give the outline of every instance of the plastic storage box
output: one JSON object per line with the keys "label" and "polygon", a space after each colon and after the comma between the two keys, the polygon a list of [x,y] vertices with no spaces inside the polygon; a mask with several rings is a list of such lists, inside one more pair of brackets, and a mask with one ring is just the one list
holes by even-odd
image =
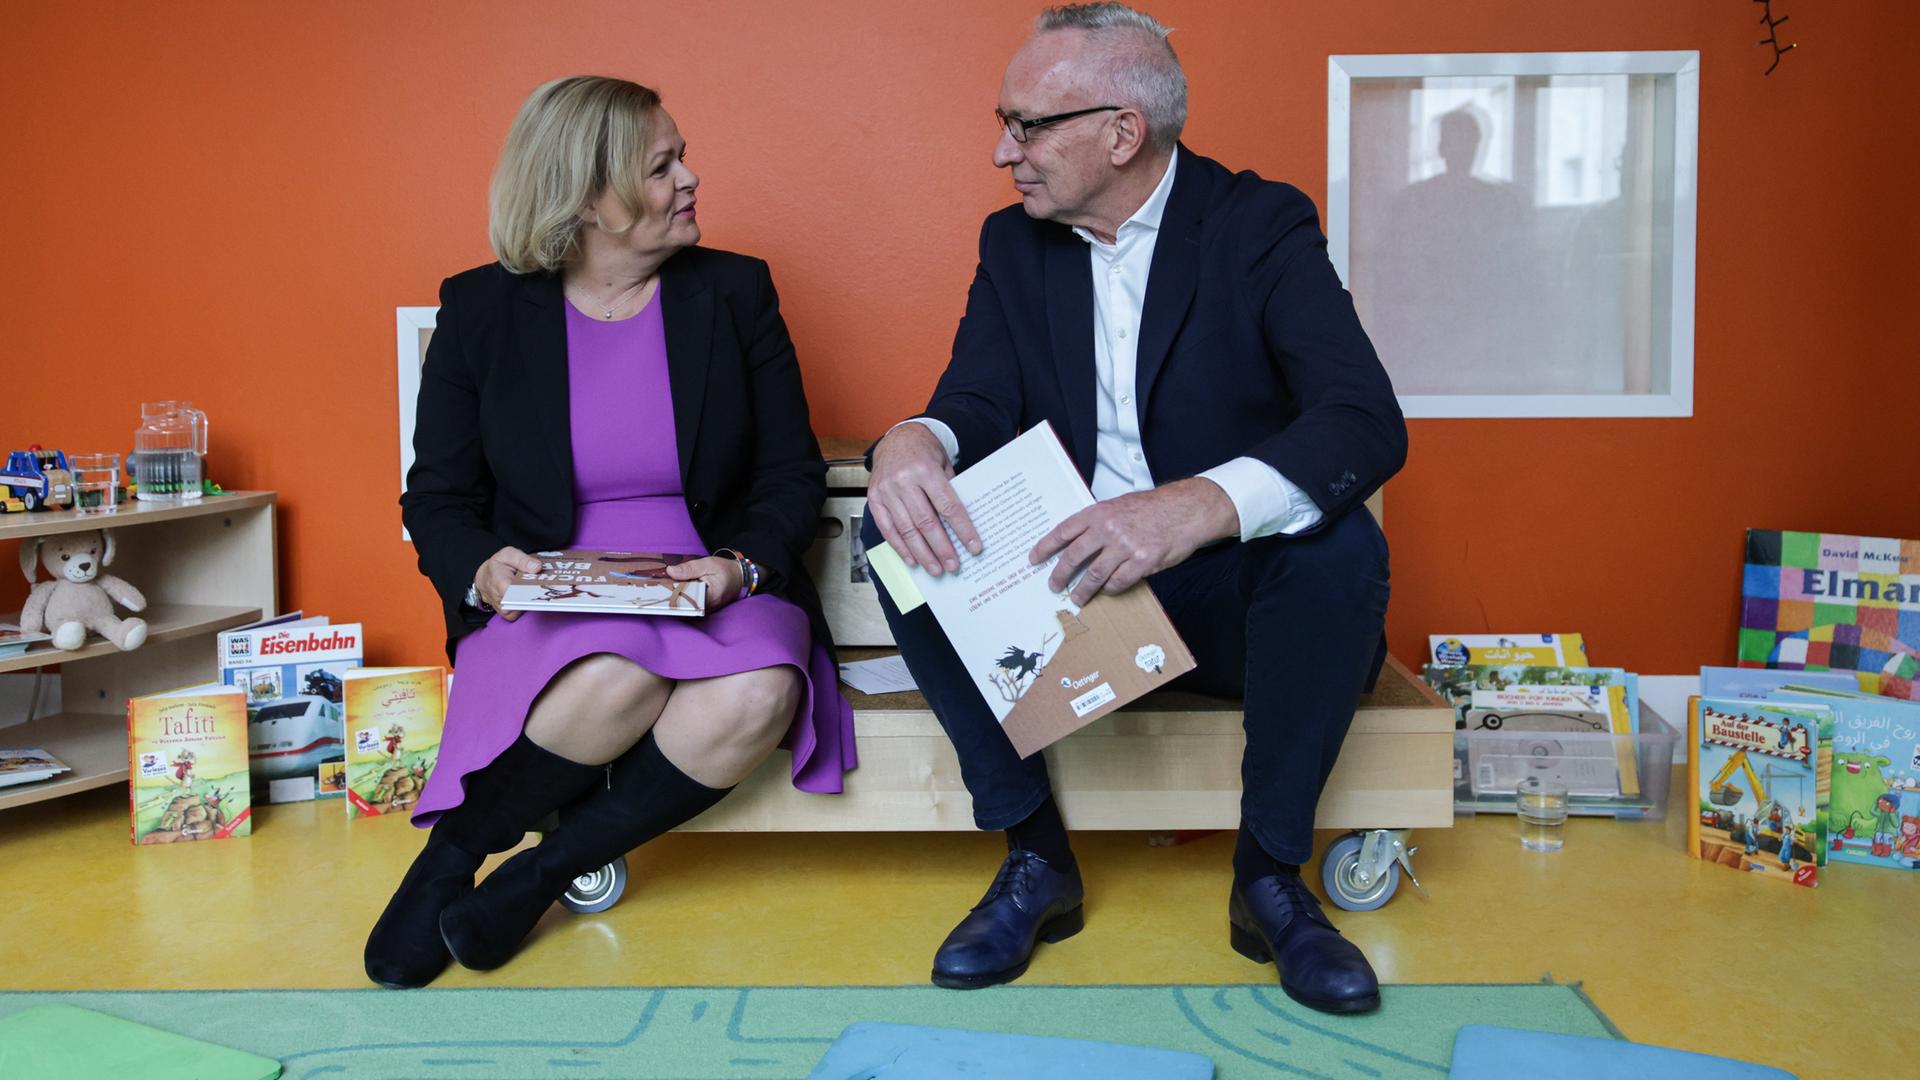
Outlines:
{"label": "plastic storage box", "polygon": [[1530,774],[1560,779],[1569,788],[1569,814],[1660,822],[1665,817],[1675,751],[1683,735],[1642,702],[1640,709],[1640,731],[1634,734],[1515,731],[1457,731],[1455,735],[1455,815],[1516,812],[1513,785]]}

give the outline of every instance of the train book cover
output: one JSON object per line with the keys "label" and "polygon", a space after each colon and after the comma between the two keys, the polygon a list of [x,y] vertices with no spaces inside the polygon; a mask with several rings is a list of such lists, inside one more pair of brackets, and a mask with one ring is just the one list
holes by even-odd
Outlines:
{"label": "train book cover", "polygon": [[417,801],[437,761],[445,714],[446,674],[442,667],[361,669],[348,672],[345,679],[345,710],[348,739],[346,758],[346,802],[350,819],[409,813]]}
{"label": "train book cover", "polygon": [[330,624],[324,615],[222,632],[218,638],[220,679],[245,691],[249,722],[248,746],[255,803],[282,803],[341,797],[345,794],[345,732],[342,714],[343,674],[363,664],[363,636],[361,624]]}
{"label": "train book cover", "polygon": [[1826,835],[1833,745],[1833,711],[1826,706],[1709,698],[1696,700],[1688,720],[1696,748],[1689,770],[1698,805],[1688,824],[1691,855],[1761,877],[1814,888],[1827,855]]}
{"label": "train book cover", "polygon": [[245,694],[236,687],[216,683],[130,699],[128,703],[130,825],[132,844],[143,845],[222,839],[251,834],[251,814]]}

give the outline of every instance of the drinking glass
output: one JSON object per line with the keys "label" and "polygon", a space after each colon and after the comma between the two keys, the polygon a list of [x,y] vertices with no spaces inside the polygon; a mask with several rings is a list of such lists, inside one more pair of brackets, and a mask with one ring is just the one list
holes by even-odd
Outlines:
{"label": "drinking glass", "polygon": [[1568,790],[1565,784],[1548,778],[1529,776],[1516,787],[1516,804],[1521,844],[1529,851],[1550,852],[1561,850],[1564,844],[1565,825],[1568,815]]}
{"label": "drinking glass", "polygon": [[120,456],[114,453],[73,454],[68,458],[74,493],[74,511],[80,514],[111,514],[117,510],[120,491]]}

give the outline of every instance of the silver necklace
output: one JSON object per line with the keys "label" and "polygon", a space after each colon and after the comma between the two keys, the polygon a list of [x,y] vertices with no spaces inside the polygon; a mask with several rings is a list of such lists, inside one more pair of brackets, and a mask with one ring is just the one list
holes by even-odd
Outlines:
{"label": "silver necklace", "polygon": [[644,288],[649,278],[640,281],[616,294],[611,302],[603,303],[588,296],[576,289],[573,295],[588,307],[598,308],[602,310],[604,320],[612,320],[616,309],[620,306],[624,297],[636,289]]}

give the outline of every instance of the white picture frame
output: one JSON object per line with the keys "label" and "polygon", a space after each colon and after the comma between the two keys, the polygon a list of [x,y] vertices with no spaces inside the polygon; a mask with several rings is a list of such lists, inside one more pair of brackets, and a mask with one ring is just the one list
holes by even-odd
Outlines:
{"label": "white picture frame", "polygon": [[[397,396],[400,457],[399,491],[404,494],[407,476],[413,462],[413,441],[415,425],[415,414],[427,348],[437,322],[437,307],[396,307],[397,381]],[[410,535],[403,525],[402,540],[411,542]]]}
{"label": "white picture frame", "polygon": [[[1651,298],[1643,303],[1658,316],[1649,320],[1631,299],[1623,307],[1619,328],[1626,343],[1620,361],[1622,392],[1432,392],[1431,388],[1399,395],[1404,414],[1411,418],[1689,417],[1694,411],[1694,322],[1700,60],[1698,51],[1629,52],[1335,55],[1328,62],[1328,177],[1326,223],[1329,255],[1342,282],[1353,288],[1355,94],[1389,85],[1365,86],[1368,80],[1542,78],[1569,83],[1596,76],[1653,76],[1663,104],[1658,123],[1645,124],[1654,134],[1636,136],[1652,148],[1643,155],[1659,166],[1644,166],[1651,192],[1645,205],[1657,205],[1662,219],[1649,235],[1670,240],[1669,250],[1655,253],[1661,272],[1649,278]],[[1551,348],[1552,335],[1577,332],[1543,318],[1541,336],[1526,345]],[[1543,171],[1524,192],[1540,204],[1552,202],[1544,190],[1552,178]],[[1579,347],[1593,350],[1596,337],[1589,335]],[[1383,361],[1393,373],[1394,361],[1383,348]],[[1429,384],[1440,377],[1423,371]]]}

